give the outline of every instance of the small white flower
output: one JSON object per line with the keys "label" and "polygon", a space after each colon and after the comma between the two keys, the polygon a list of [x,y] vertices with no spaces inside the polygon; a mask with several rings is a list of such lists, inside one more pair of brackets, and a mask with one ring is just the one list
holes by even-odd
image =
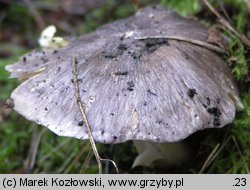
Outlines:
{"label": "small white flower", "polygon": [[40,37],[38,41],[39,45],[43,48],[50,48],[55,49],[66,46],[69,43],[61,37],[54,37],[54,36],[56,32],[56,27],[54,25],[50,25],[42,31]]}

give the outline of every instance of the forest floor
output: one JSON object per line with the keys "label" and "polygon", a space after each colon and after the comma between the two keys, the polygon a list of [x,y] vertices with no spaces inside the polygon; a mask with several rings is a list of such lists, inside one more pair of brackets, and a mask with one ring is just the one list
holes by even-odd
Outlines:
{"label": "forest floor", "polygon": [[[5,107],[5,103],[12,91],[21,82],[9,78],[9,73],[4,69],[6,65],[15,63],[21,55],[39,46],[37,40],[42,30],[47,26],[53,24],[58,28],[60,36],[75,35],[87,33],[106,23],[132,15],[138,8],[153,4],[158,4],[173,9],[184,16],[195,18],[209,27],[216,25],[221,27],[229,42],[229,49],[227,55],[223,57],[229,65],[236,80],[245,109],[237,115],[233,123],[221,129],[213,129],[202,131],[186,139],[196,145],[194,159],[187,163],[178,167],[165,169],[139,167],[132,169],[132,164],[137,154],[132,142],[128,142],[111,146],[98,144],[98,148],[102,157],[111,158],[117,163],[121,173],[249,173],[250,167],[250,78],[249,70],[250,60],[250,48],[238,37],[219,22],[216,16],[202,1],[194,0],[184,0],[180,1],[172,0],[123,0],[105,0],[89,0],[85,10],[64,1],[42,1],[18,0],[12,1],[0,0],[0,173],[98,173],[98,168],[88,141],[82,141],[65,137],[59,137],[43,127],[26,120],[11,109]],[[237,30],[240,35],[245,35],[250,38],[250,6],[249,1],[221,0],[219,1],[210,1],[215,9]],[[114,173],[113,168],[109,172]]]}

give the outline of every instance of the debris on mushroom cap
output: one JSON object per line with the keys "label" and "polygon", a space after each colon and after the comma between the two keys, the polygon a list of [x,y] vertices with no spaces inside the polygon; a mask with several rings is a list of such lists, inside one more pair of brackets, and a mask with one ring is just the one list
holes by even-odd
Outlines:
{"label": "debris on mushroom cap", "polygon": [[118,143],[130,140],[141,140],[157,142],[175,142],[183,139],[195,132],[207,128],[220,128],[234,120],[236,109],[243,109],[242,105],[230,71],[226,64],[219,56],[220,48],[207,42],[207,28],[195,21],[183,18],[170,10],[159,7],[150,7],[139,10],[134,16],[105,25],[96,31],[78,38],[70,38],[68,45],[57,50],[45,50],[41,52],[36,51],[22,57],[18,63],[6,67],[13,77],[28,76],[29,79],[22,83],[11,95],[15,104],[14,109],[28,119],[45,126],[59,135],[84,139],[88,137],[84,126],[78,126],[82,119],[76,104],[74,94],[74,87],[71,81],[72,77],[71,60],[76,57],[79,74],[78,75],[81,98],[85,105],[87,117],[91,127],[94,139],[98,142],[105,143]]}

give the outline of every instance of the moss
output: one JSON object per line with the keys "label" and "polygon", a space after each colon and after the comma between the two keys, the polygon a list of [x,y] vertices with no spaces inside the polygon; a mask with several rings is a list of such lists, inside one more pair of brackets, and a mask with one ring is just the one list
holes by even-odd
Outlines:
{"label": "moss", "polygon": [[183,0],[179,1],[173,0],[162,0],[160,1],[161,5],[165,6],[174,10],[180,14],[184,16],[191,15],[193,15],[199,11],[201,7],[199,1],[195,0]]}

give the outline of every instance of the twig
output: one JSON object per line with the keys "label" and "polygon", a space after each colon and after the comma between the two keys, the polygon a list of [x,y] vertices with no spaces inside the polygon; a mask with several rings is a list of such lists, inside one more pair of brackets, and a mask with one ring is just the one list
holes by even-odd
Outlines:
{"label": "twig", "polygon": [[216,9],[207,1],[209,0],[202,0],[207,6],[218,18],[220,23],[223,25],[237,36],[242,42],[243,43],[247,46],[250,47],[250,40],[243,34],[238,33],[236,29],[224,18],[220,15]]}
{"label": "twig", "polygon": [[222,0],[217,0],[217,2],[218,2],[221,9],[225,17],[226,17],[230,24],[232,24],[232,21],[227,12],[223,5],[224,4],[220,1]]}
{"label": "twig", "polygon": [[117,173],[119,173],[118,169],[115,162],[112,160],[108,159],[104,159],[100,157],[96,146],[95,141],[93,137],[91,129],[86,115],[85,110],[81,101],[80,93],[77,76],[77,62],[76,58],[73,58],[72,63],[73,85],[74,84],[76,100],[77,100],[77,104],[83,119],[83,122],[86,128],[87,128],[87,132],[90,143],[97,162],[98,163],[99,173],[100,174],[102,174],[102,161],[107,161],[111,162],[114,166],[116,170]]}
{"label": "twig", "polygon": [[199,174],[203,173],[203,172],[208,166],[210,162],[211,164],[211,161],[214,155],[217,151],[220,145],[221,144],[217,144],[207,158],[200,171]]}
{"label": "twig", "polygon": [[26,172],[29,173],[31,172],[34,166],[36,158],[38,148],[42,137],[45,133],[47,131],[44,127],[43,130],[38,133],[37,133],[36,129],[35,132],[34,130],[32,136],[31,145],[28,156],[27,161],[26,159],[25,164]]}
{"label": "twig", "polygon": [[27,7],[28,7],[31,14],[34,18],[40,30],[43,30],[44,29],[46,25],[44,21],[37,10],[36,10],[35,6],[31,0],[24,0],[25,3]]}
{"label": "twig", "polygon": [[[68,156],[64,158],[64,160],[62,164],[56,172],[57,173],[62,174],[70,164],[74,158],[76,156],[73,154],[69,154]],[[73,147],[74,146],[70,146],[69,148],[71,152],[73,148]]]}
{"label": "twig", "polygon": [[73,167],[79,160],[84,153],[86,149],[86,148],[88,145],[88,143],[85,143],[85,147],[84,145],[81,150],[80,151],[80,152],[75,158],[69,165],[65,170],[63,173],[65,174],[69,173],[69,172]]}
{"label": "twig", "polygon": [[112,164],[115,168],[117,174],[119,174],[119,172],[118,168],[116,164],[113,160],[109,159],[101,159],[102,161],[107,162],[111,162]]}
{"label": "twig", "polygon": [[235,136],[232,136],[232,138],[237,149],[240,155],[241,159],[243,162],[245,166],[246,171],[249,175],[250,172],[248,168],[248,167],[247,163],[242,154],[239,147],[236,139]]}
{"label": "twig", "polygon": [[246,4],[248,9],[250,10],[250,1],[248,0],[244,0],[244,1]]}
{"label": "twig", "polygon": [[86,168],[86,167],[89,163],[91,158],[92,158],[93,154],[93,150],[91,149],[89,149],[89,151],[87,155],[85,161],[84,159],[84,163],[83,163],[79,173],[82,174],[83,174],[83,173]]}
{"label": "twig", "polygon": [[231,136],[229,136],[223,143],[221,146],[218,144],[217,144],[208,157],[203,165],[203,166],[200,171],[199,174],[200,172],[200,174],[204,172],[204,171],[213,161],[223,149],[227,143],[228,143],[231,138]]}
{"label": "twig", "polygon": [[[201,46],[217,52],[223,54],[226,52],[221,48],[215,45],[201,41],[193,39],[191,39],[183,37],[172,35],[173,36],[169,35],[171,36],[151,36],[150,39],[164,38],[167,39],[182,41],[187,42]],[[142,36],[138,38],[136,38],[134,39],[140,40],[144,40],[150,38],[146,36]]]}
{"label": "twig", "polygon": [[51,153],[55,153],[58,152],[59,149],[69,142],[70,142],[70,140],[72,139],[68,138],[64,140],[60,143],[60,144],[53,148],[52,151],[46,154],[38,160],[38,163],[42,163],[51,156]]}
{"label": "twig", "polygon": [[87,119],[87,117],[85,113],[85,110],[81,101],[79,87],[77,77],[77,61],[75,57],[72,62],[72,67],[73,81],[75,90],[75,94],[77,102],[78,107],[82,116],[85,127],[86,126],[89,139],[92,148],[96,159],[98,164],[99,170],[99,174],[103,173],[102,172],[102,166],[101,159],[98,152],[94,139],[92,133],[89,123]]}

